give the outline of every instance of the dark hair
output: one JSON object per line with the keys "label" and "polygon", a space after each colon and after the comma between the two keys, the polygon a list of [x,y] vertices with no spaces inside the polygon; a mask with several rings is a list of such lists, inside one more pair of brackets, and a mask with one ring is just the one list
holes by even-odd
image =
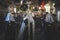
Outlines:
{"label": "dark hair", "polygon": [[45,13],[48,14],[48,12]]}

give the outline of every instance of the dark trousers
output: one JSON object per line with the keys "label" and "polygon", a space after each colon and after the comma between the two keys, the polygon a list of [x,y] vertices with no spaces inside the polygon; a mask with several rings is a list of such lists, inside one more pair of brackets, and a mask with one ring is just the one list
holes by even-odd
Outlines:
{"label": "dark trousers", "polygon": [[50,24],[46,22],[45,24],[45,28],[46,40],[54,40],[55,35],[55,31],[52,30],[52,26],[47,26],[50,25]]}
{"label": "dark trousers", "polygon": [[33,27],[31,22],[30,24],[30,31],[31,37],[30,35],[31,40],[33,40]]}
{"label": "dark trousers", "polygon": [[[30,40],[33,40],[33,26],[32,26],[32,23],[30,23],[30,35],[28,34],[29,30],[28,30],[28,25],[27,24],[23,35],[23,40],[28,40],[29,37],[30,36]],[[28,36],[29,35],[29,36]]]}
{"label": "dark trousers", "polygon": [[6,25],[7,29],[6,27],[6,40],[15,40],[16,30],[16,24],[13,22],[10,23],[10,25],[7,21]]}
{"label": "dark trousers", "polygon": [[4,24],[1,20],[0,22],[0,34],[2,34],[4,30],[3,28],[4,26]]}

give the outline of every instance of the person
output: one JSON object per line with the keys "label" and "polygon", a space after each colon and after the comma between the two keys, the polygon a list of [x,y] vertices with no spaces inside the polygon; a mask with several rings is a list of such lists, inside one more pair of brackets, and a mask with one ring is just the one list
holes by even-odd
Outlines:
{"label": "person", "polygon": [[47,12],[46,15],[45,22],[49,23],[53,23],[54,21],[52,15]]}
{"label": "person", "polygon": [[54,21],[52,15],[47,12],[46,14],[45,21],[46,32],[45,30],[46,33],[46,37],[47,36],[46,40],[52,40],[52,34],[51,27],[51,23],[52,25]]}
{"label": "person", "polygon": [[14,14],[12,10],[11,11],[9,6],[8,10],[9,8],[9,11],[6,16],[5,20],[6,26],[6,39],[4,40],[15,40],[15,35],[16,31],[15,33],[16,29],[16,26],[14,16]]}
{"label": "person", "polygon": [[44,23],[45,21],[44,22],[45,17],[45,13],[43,11],[41,14],[41,28],[42,30],[40,31],[45,31]]}
{"label": "person", "polygon": [[18,16],[13,17],[15,18],[16,26],[16,35],[17,33],[16,38],[17,40],[17,36],[18,36],[21,29],[21,27],[23,20],[23,14],[21,12],[19,13],[14,14]]}
{"label": "person", "polygon": [[[25,35],[27,36],[25,33],[27,32],[25,32],[26,31],[27,25],[28,24],[28,19],[26,18],[27,16],[24,16],[22,20],[22,22],[19,29],[18,36],[17,40],[25,40],[26,38]],[[25,35],[24,35],[25,34]]]}

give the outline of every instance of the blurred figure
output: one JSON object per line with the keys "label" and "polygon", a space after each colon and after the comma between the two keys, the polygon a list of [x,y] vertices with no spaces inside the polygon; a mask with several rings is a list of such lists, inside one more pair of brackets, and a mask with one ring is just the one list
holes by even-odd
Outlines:
{"label": "blurred figure", "polygon": [[53,31],[51,30],[53,22],[54,22],[52,15],[47,12],[46,15],[45,19],[45,23],[46,31],[45,30],[46,34],[46,37],[47,35],[46,40],[53,40],[52,37],[52,35]]}
{"label": "blurred figure", "polygon": [[9,13],[8,11],[7,15],[5,19],[6,29],[6,40],[15,40],[16,30],[16,26],[14,16],[15,13],[13,11],[13,7],[8,7]]}
{"label": "blurred figure", "polygon": [[[17,40],[23,40],[23,39],[25,40],[27,38],[24,39],[24,38],[26,34],[25,33],[27,32],[23,32],[28,30],[26,30],[27,26],[28,23],[26,22],[28,22],[26,16],[26,15],[23,14],[22,16],[22,11],[20,14],[21,17],[23,17],[22,19],[18,18],[21,20],[18,33],[18,37]],[[25,34],[25,35],[24,36],[24,34]],[[23,16],[24,15],[24,17]]]}
{"label": "blurred figure", "polygon": [[41,31],[45,31],[45,26],[44,25],[45,21],[44,21],[46,14],[45,16],[45,12],[42,12],[41,15]]}
{"label": "blurred figure", "polygon": [[20,29],[23,21],[23,16],[22,12],[14,14],[18,16],[13,17],[15,18],[16,26],[16,33],[17,31],[16,39],[19,34]]}
{"label": "blurred figure", "polygon": [[53,23],[54,21],[52,15],[47,12],[46,15],[45,22],[49,23]]}

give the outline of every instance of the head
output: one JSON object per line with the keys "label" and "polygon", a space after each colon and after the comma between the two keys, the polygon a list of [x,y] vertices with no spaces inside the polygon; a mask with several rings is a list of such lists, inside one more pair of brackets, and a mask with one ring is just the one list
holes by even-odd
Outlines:
{"label": "head", "polygon": [[14,13],[14,8],[11,4],[8,8],[9,12]]}
{"label": "head", "polygon": [[45,13],[48,14],[48,12]]}

